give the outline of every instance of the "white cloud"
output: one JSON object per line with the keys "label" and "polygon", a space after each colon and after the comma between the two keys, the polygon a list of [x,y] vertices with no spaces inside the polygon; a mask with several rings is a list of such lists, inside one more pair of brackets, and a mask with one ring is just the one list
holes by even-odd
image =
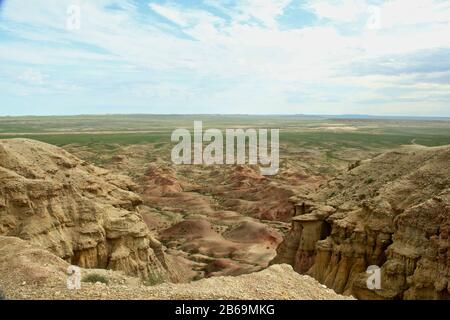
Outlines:
{"label": "white cloud", "polygon": [[315,13],[318,17],[330,19],[336,23],[350,22],[354,22],[364,14],[367,13],[369,6],[367,2],[363,0],[339,0],[335,1],[325,0],[310,0],[304,7],[310,10]]}
{"label": "white cloud", "polygon": [[285,8],[291,3],[291,0],[243,0],[245,1],[240,1],[237,9],[240,14],[238,17],[239,20],[244,21],[248,20],[250,16],[253,17],[260,21],[267,27],[273,28],[277,26],[276,18],[284,13]]}
{"label": "white cloud", "polygon": [[[381,98],[382,94],[377,89],[390,86],[400,88],[406,76],[379,76],[373,75],[355,76],[351,69],[355,62],[366,62],[396,54],[401,64],[402,56],[425,49],[450,46],[449,2],[426,0],[411,1],[393,0],[380,5],[383,28],[374,31],[365,29],[369,0],[311,1],[304,7],[325,20],[313,27],[281,28],[277,21],[292,1],[286,0],[242,0],[233,6],[226,6],[221,2],[209,3],[224,14],[220,16],[200,7],[194,9],[172,2],[165,4],[150,3],[148,9],[171,21],[167,23],[145,20],[131,3],[113,0],[79,1],[82,18],[81,30],[71,32],[65,29],[66,6],[74,1],[42,0],[39,7],[23,0],[13,0],[7,2],[2,14],[7,22],[0,29],[32,41],[0,42],[0,60],[7,62],[41,65],[44,71],[48,67],[73,66],[77,72],[58,73],[60,83],[70,83],[72,76],[78,81],[83,73],[93,83],[112,82],[118,78],[130,84],[117,91],[123,94],[128,90],[135,96],[164,100],[187,101],[201,105],[220,105],[233,104],[243,111],[247,103],[252,110],[269,110],[275,106],[279,110],[294,110],[302,104],[295,105],[288,101],[286,92],[307,96],[310,102],[309,106],[323,110],[333,107],[333,99],[340,99],[340,103],[334,102],[337,108],[354,105],[363,100]],[[28,74],[21,75],[21,80],[42,84],[47,80],[43,74],[37,75],[34,67]],[[443,87],[429,86],[430,94],[443,96]],[[121,10],[106,10],[106,4],[120,5]],[[348,87],[359,93],[338,93]],[[417,77],[408,80],[417,85]],[[416,99],[424,99],[425,95],[417,95]],[[206,87],[199,90],[197,82]],[[343,33],[342,24],[348,28]],[[160,83],[155,86],[154,81],[159,79]],[[228,83],[222,86],[211,84]]]}
{"label": "white cloud", "polygon": [[177,24],[182,27],[186,27],[198,24],[208,24],[213,25],[218,24],[222,24],[223,20],[207,12],[199,10],[185,9],[178,8],[174,6],[165,6],[154,3],[150,3],[149,6],[153,11]]}
{"label": "white cloud", "polygon": [[18,76],[18,79],[32,85],[42,85],[45,83],[45,79],[46,77],[39,71],[37,71],[32,69],[28,69]]}
{"label": "white cloud", "polygon": [[[435,24],[450,23],[450,1],[418,0],[411,1],[409,0],[391,0],[380,5],[383,27],[387,28],[403,26],[411,26],[419,24]],[[422,25],[421,27],[427,27]]]}

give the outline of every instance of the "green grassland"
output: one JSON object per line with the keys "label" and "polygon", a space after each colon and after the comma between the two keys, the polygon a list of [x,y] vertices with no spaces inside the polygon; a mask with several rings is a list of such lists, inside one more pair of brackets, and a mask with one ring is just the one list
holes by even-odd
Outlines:
{"label": "green grassland", "polygon": [[436,146],[450,144],[450,119],[434,120],[389,119],[351,119],[301,115],[285,116],[222,115],[89,115],[84,116],[0,117],[0,139],[17,138],[29,138],[61,146],[72,144],[88,146],[97,151],[106,150],[115,144],[128,145],[150,143],[162,146],[170,143],[170,136],[172,131],[177,128],[185,128],[193,131],[193,120],[202,120],[204,128],[280,128],[280,144],[290,147],[318,148],[326,150],[331,154],[335,151],[347,148],[355,148],[364,150],[394,148],[401,145],[414,143],[429,146]]}

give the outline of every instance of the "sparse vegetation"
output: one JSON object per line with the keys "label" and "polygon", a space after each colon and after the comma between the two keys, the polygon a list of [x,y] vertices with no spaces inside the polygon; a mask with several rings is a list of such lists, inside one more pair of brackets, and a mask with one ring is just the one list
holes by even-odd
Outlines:
{"label": "sparse vegetation", "polygon": [[0,300],[6,300],[6,296],[0,287]]}
{"label": "sparse vegetation", "polygon": [[145,286],[152,286],[160,284],[164,282],[164,278],[159,272],[155,271],[154,271],[152,272],[151,272],[148,278],[143,281],[145,282],[143,282]]}
{"label": "sparse vegetation", "polygon": [[201,274],[196,274],[198,275],[194,276],[193,281],[198,281],[204,278],[205,277]]}
{"label": "sparse vegetation", "polygon": [[[15,138],[20,137],[33,139],[61,146],[77,143],[98,152],[111,151],[116,148],[115,144],[126,145],[145,143],[154,143],[155,148],[159,150],[166,145],[170,145],[170,134],[174,128],[192,128],[194,120],[202,120],[205,129],[210,128],[217,128],[221,129],[237,127],[262,128],[280,128],[280,141],[292,145],[315,148],[321,147],[327,149],[327,156],[331,160],[337,157],[335,152],[347,148],[389,148],[413,142],[421,145],[432,146],[450,144],[450,126],[448,121],[435,121],[372,119],[331,119],[324,117],[291,116],[287,117],[277,116],[231,115],[227,116],[197,115],[172,116],[164,115],[117,115],[101,116],[92,116],[26,117],[0,117],[0,133],[10,134],[0,138]],[[330,126],[338,129],[330,130]],[[17,132],[17,136],[11,135]]]}
{"label": "sparse vegetation", "polygon": [[88,283],[95,283],[99,282],[101,283],[108,284],[109,282],[108,278],[102,275],[95,273],[85,275],[82,279],[82,281]]}
{"label": "sparse vegetation", "polygon": [[373,177],[369,177],[365,180],[366,184],[370,184],[374,182],[375,181]]}

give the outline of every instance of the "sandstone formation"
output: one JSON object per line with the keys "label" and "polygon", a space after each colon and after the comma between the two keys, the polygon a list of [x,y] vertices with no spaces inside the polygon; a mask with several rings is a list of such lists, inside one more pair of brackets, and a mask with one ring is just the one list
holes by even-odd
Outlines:
{"label": "sandstone formation", "polygon": [[[292,220],[292,229],[277,250],[277,256],[271,263],[290,263],[297,272],[309,274],[338,293],[351,294],[360,299],[450,299],[450,146],[428,148],[415,145],[401,148],[349,166],[348,172],[330,181],[316,193],[297,200],[296,215]],[[366,269],[372,265],[381,266],[381,289],[370,290],[366,283],[368,276]]]}
{"label": "sandstone formation", "polygon": [[167,277],[167,267],[161,245],[152,237],[137,208],[142,202],[141,198],[133,192],[137,187],[129,178],[111,174],[106,170],[90,165],[58,147],[27,139],[0,140],[0,235],[18,237],[51,252],[69,263],[86,268],[101,268],[119,270],[146,278],[156,273]]}

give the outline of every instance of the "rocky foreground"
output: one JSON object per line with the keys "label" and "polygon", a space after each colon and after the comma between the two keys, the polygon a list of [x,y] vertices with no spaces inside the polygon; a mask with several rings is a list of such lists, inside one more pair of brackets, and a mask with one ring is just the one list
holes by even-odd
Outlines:
{"label": "rocky foreground", "polygon": [[81,290],[68,290],[66,284],[68,263],[45,250],[14,237],[0,237],[0,287],[8,299],[145,299],[179,299],[183,300],[212,299],[284,299],[318,300],[329,299],[352,299],[337,294],[332,290],[327,288],[308,276],[298,274],[288,265],[275,265],[263,271],[251,274],[234,277],[214,277],[190,283],[179,284],[167,283],[152,286],[138,278],[126,276],[121,272],[109,270],[89,269],[82,269],[83,278],[86,274],[97,274],[108,280],[108,284],[99,282],[93,283],[82,282]]}

